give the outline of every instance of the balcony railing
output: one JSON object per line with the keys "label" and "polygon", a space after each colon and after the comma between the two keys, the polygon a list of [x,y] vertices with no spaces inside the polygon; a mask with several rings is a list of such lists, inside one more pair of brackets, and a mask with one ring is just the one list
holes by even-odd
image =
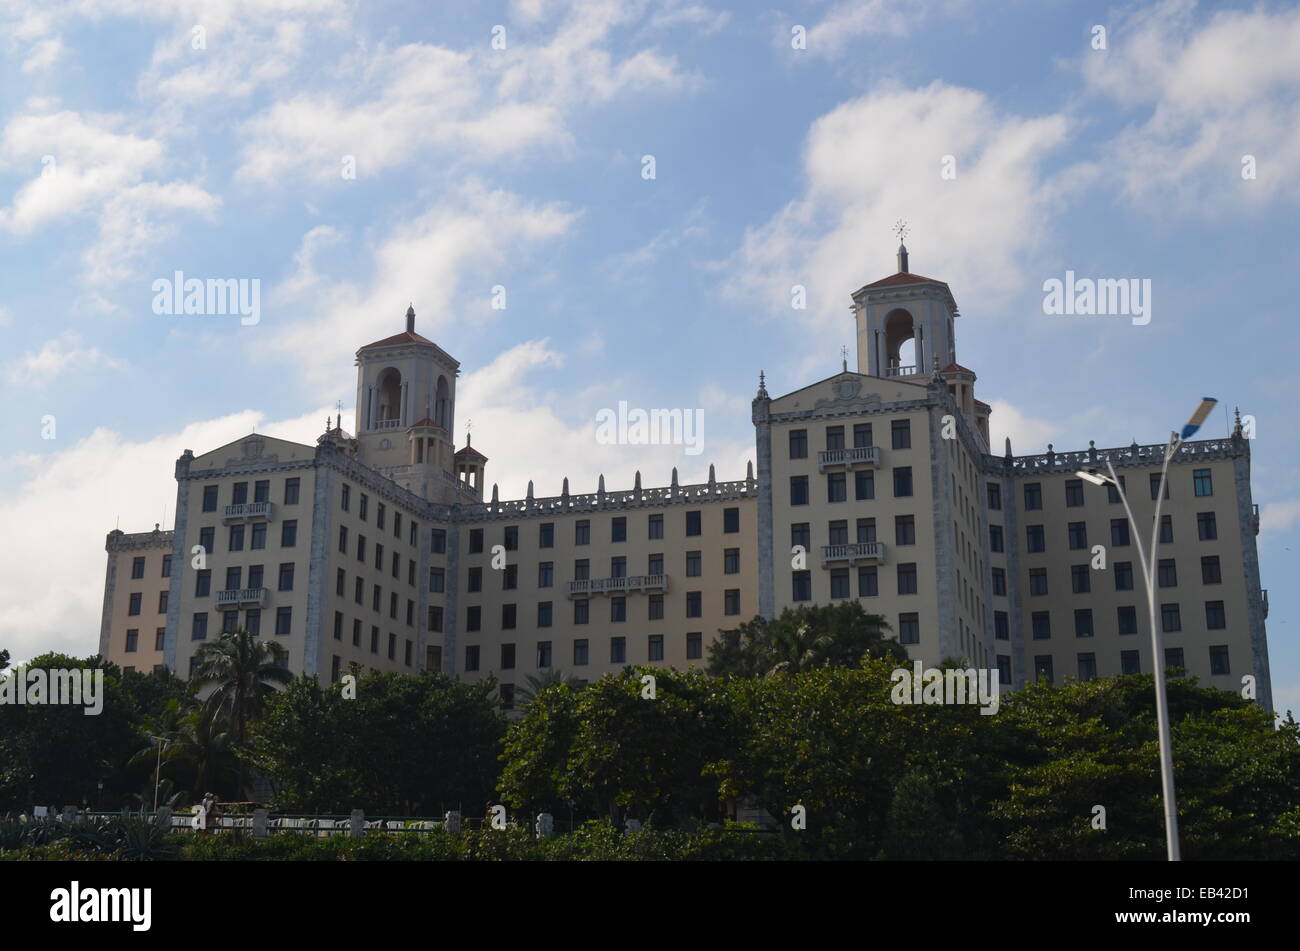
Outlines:
{"label": "balcony railing", "polygon": [[852,562],[866,561],[883,562],[885,553],[885,544],[878,542],[831,545],[822,546],[822,561],[823,565],[835,562]]}
{"label": "balcony railing", "polygon": [[918,374],[918,367],[915,365],[892,365],[886,367],[886,377],[901,376],[909,376]]}
{"label": "balcony railing", "polygon": [[267,590],[264,586],[255,588],[231,589],[218,591],[216,595],[216,602],[218,606],[225,605],[251,605],[264,606],[266,601]]}
{"label": "balcony railing", "polygon": [[401,419],[385,419],[376,421],[373,429],[380,430],[384,430],[397,429],[401,428]]}
{"label": "balcony railing", "polygon": [[252,521],[271,520],[273,516],[273,503],[267,502],[245,502],[226,505],[223,510],[223,521],[232,521],[239,520]]}
{"label": "balcony railing", "polygon": [[881,459],[880,448],[874,446],[830,450],[819,452],[819,470],[824,471],[829,468],[838,467],[853,467],[859,465],[879,466]]}
{"label": "balcony railing", "polygon": [[624,593],[637,591],[648,592],[666,592],[668,585],[667,574],[655,574],[633,576],[575,580],[568,583],[568,597],[584,597],[596,594]]}

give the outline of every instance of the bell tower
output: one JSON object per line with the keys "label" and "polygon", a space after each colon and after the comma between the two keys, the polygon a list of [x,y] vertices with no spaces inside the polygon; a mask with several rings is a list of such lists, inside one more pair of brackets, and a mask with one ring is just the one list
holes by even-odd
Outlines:
{"label": "bell tower", "polygon": [[412,305],[406,313],[405,331],[367,345],[357,350],[356,436],[359,460],[428,500],[440,500],[454,480],[452,433],[454,425],[455,387],[460,364],[430,340],[415,332],[415,313]]}
{"label": "bell tower", "polygon": [[[852,295],[857,337],[858,373],[879,377],[926,375],[956,363],[954,325],[959,313],[954,297],[946,283],[910,272],[908,250],[900,240],[897,256],[897,272],[862,287]],[[904,362],[904,346],[910,341],[913,357]]]}

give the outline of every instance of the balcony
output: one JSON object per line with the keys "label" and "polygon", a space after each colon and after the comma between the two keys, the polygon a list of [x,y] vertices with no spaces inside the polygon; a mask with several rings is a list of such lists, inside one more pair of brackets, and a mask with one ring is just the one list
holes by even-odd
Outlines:
{"label": "balcony", "polygon": [[245,502],[226,505],[223,510],[223,522],[242,521],[268,521],[273,519],[273,503],[267,502]]}
{"label": "balcony", "polygon": [[908,376],[916,375],[920,369],[915,365],[902,365],[892,364],[885,368],[885,377]]}
{"label": "balcony", "polygon": [[879,466],[881,459],[880,448],[875,446],[867,446],[823,451],[818,454],[819,471],[842,467],[851,469],[861,465]]}
{"label": "balcony", "polygon": [[822,561],[823,567],[833,563],[842,562],[846,563],[867,562],[883,563],[885,553],[885,544],[878,542],[860,543],[822,546]]}
{"label": "balcony", "polygon": [[634,592],[666,592],[668,585],[666,574],[632,576],[577,580],[568,582],[568,596],[572,598],[588,597],[595,594],[607,594]]}
{"label": "balcony", "polygon": [[400,419],[384,419],[375,421],[374,430],[394,430],[402,428],[402,423]]}
{"label": "balcony", "polygon": [[228,605],[232,606],[251,605],[259,607],[265,606],[267,594],[267,589],[263,587],[254,588],[232,589],[217,591],[216,596],[216,602],[218,606]]}

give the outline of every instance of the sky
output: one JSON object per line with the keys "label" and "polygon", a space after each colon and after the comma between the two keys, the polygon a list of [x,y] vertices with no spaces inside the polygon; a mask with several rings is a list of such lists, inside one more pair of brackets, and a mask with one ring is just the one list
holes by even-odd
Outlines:
{"label": "sky", "polygon": [[[420,331],[459,360],[457,444],[469,425],[503,499],[597,485],[666,484],[675,465],[683,482],[741,478],[754,454],[749,408],[762,369],[774,396],[837,373],[842,345],[855,354],[849,294],[896,269],[894,223],[906,220],[912,271],[949,282],[958,303],[957,358],[978,373],[976,396],[991,404],[994,451],[1009,437],[1017,454],[1162,441],[1206,394],[1222,401],[1200,436],[1226,436],[1232,407],[1254,418],[1252,467],[1276,706],[1300,708],[1300,648],[1293,639],[1300,594],[1284,581],[1300,569],[1300,420],[1293,410],[1300,264],[1300,7],[1278,3],[1086,3],[1061,0],[794,0],[729,4],[671,0],[541,0],[464,4],[330,0],[0,0],[0,395],[10,409],[0,420],[0,642],[19,660],[52,648],[86,656],[97,648],[108,531],[171,526],[175,460],[186,448],[203,453],[254,430],[311,444],[340,402],[351,431],[357,347],[400,331],[410,303]],[[702,410],[704,447],[601,445],[596,415],[619,405]],[[1076,277],[1149,281],[1150,318],[1047,314],[1044,282]],[[184,277],[258,282],[258,319],[159,313],[155,283]]]}

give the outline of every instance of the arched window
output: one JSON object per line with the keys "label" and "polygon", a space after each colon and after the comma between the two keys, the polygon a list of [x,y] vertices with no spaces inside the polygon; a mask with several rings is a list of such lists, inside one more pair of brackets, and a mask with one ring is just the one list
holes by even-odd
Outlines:
{"label": "arched window", "polygon": [[450,418],[449,390],[447,379],[443,376],[439,376],[436,389],[435,410],[434,422],[445,429],[450,429]]}
{"label": "arched window", "polygon": [[[886,315],[884,323],[885,335],[886,376],[909,375],[918,372],[915,362],[915,327],[913,317],[909,311],[899,308]],[[908,358],[905,364],[903,357]]]}
{"label": "arched window", "polygon": [[397,369],[390,367],[382,371],[377,382],[377,387],[379,404],[376,419],[381,423],[389,420],[401,420],[401,374]]}

